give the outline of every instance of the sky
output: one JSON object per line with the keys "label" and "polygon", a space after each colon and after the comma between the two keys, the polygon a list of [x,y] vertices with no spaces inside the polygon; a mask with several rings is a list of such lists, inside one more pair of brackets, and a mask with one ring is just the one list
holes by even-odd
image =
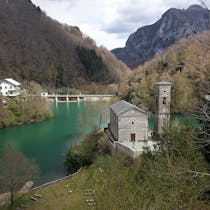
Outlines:
{"label": "sky", "polygon": [[[157,21],[162,15],[166,11],[170,8],[186,9],[193,4],[199,4],[199,0],[128,0],[31,0],[35,5],[40,7],[44,11],[52,18],[60,22],[73,26],[78,26],[83,33],[95,40],[98,46],[103,46],[110,50],[119,47],[124,47],[129,35],[134,32],[140,27],[151,24]],[[210,7],[210,0],[203,0],[208,7]]]}

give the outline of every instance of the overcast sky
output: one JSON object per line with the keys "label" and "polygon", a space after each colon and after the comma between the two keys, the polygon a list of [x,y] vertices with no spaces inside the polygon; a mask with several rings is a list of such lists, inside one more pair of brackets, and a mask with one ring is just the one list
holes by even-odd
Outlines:
{"label": "overcast sky", "polygon": [[[59,21],[59,22],[74,26],[78,26],[82,32],[94,39],[98,45],[102,45],[109,49],[126,46],[124,45],[129,35],[134,32],[139,28],[145,25],[151,24],[157,21],[166,10],[173,7],[174,8],[185,9],[194,4],[198,4],[199,0],[32,0],[33,3],[38,6],[47,13],[47,15]],[[203,0],[209,8],[210,6],[210,0]]]}

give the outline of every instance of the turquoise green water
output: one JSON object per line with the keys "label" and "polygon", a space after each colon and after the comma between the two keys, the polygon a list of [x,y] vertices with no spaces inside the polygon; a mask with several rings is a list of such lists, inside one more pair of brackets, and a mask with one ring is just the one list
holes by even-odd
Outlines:
{"label": "turquoise green water", "polygon": [[[42,122],[34,124],[11,127],[10,128],[0,129],[0,148],[1,148],[8,144],[12,146],[23,153],[27,157],[35,160],[39,166],[41,170],[41,176],[38,184],[44,183],[61,177],[65,175],[65,171],[63,166],[64,156],[70,146],[79,142],[84,134],[90,130],[91,119],[87,118],[94,118],[94,121],[98,121],[95,116],[91,116],[89,109],[93,108],[93,110],[96,109],[95,105],[90,103],[59,103],[53,105],[54,116],[52,119]],[[90,113],[83,113],[85,109]],[[104,123],[100,126],[106,126],[106,123]],[[105,120],[107,123],[107,115]]]}
{"label": "turquoise green water", "polygon": [[[109,104],[95,103],[59,103],[53,105],[54,116],[52,119],[42,122],[34,124],[11,127],[4,129],[0,129],[0,148],[2,148],[8,144],[20,151],[27,157],[35,160],[41,169],[41,176],[38,184],[44,183],[61,177],[65,175],[65,171],[63,166],[64,156],[70,146],[79,142],[84,134],[90,131],[90,125],[94,123],[101,127],[106,127],[109,120],[108,108]],[[153,118],[149,118],[149,128],[153,130]],[[175,115],[177,116],[172,116],[172,119],[177,118],[183,122],[183,117]],[[103,120],[98,116],[102,116]]]}
{"label": "turquoise green water", "polygon": [[[192,116],[188,114],[184,115],[172,114],[170,117],[170,125],[174,124],[172,123],[177,123],[181,125],[183,125],[187,123],[189,123],[194,127],[199,127],[199,123],[198,120],[197,120]],[[153,130],[154,128],[154,118],[155,117],[151,116],[150,115],[148,125],[149,129]]]}

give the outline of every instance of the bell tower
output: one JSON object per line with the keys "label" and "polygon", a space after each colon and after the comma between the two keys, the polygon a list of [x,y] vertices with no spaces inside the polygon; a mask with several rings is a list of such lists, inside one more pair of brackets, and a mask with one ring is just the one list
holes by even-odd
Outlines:
{"label": "bell tower", "polygon": [[163,127],[165,127],[169,126],[170,114],[170,110],[171,92],[171,87],[172,83],[165,81],[161,81],[157,83],[156,82],[154,86],[155,102],[155,117],[154,132],[157,134],[161,134],[163,130]]}

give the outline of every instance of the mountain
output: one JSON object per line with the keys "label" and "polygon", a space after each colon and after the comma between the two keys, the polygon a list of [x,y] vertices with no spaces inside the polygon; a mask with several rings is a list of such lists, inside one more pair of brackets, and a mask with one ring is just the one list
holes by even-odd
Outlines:
{"label": "mountain", "polygon": [[44,85],[61,87],[65,86],[76,87],[93,82],[97,82],[102,84],[106,84],[120,81],[123,75],[128,69],[122,62],[117,60],[114,55],[103,47],[97,47],[94,41],[82,33],[79,28],[61,24],[47,16],[40,8],[35,6],[30,0],[0,0],[0,80],[7,76],[21,81],[28,80],[33,80]]}
{"label": "mountain", "polygon": [[134,104],[142,106],[153,110],[154,102],[154,83],[161,80],[166,80],[173,83],[172,87],[171,108],[172,112],[179,113],[193,112],[197,108],[200,106],[199,104],[207,93],[206,90],[209,89],[210,79],[210,31],[209,31],[192,36],[187,39],[183,39],[171,46],[162,53],[157,55],[152,59],[137,67],[130,75],[127,81],[124,80],[124,84],[120,84],[119,94],[121,98],[131,102]]}
{"label": "mountain", "polygon": [[171,45],[182,38],[186,38],[194,34],[197,34],[206,31],[210,29],[210,15],[208,10],[198,5],[191,5],[187,10],[183,10],[172,8],[162,15],[161,19],[155,23],[138,29],[135,33],[131,34],[128,39],[124,48],[118,48],[111,51],[116,55],[116,57],[126,63],[129,67],[134,68],[139,65],[152,58],[156,54],[162,52]]}

